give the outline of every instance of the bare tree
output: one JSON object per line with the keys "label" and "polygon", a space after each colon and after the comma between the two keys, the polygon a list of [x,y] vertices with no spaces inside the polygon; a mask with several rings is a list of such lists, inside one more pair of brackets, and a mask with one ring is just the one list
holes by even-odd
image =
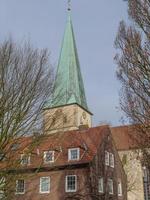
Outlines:
{"label": "bare tree", "polygon": [[[0,165],[4,160],[9,161],[9,159],[15,152],[13,154],[13,150],[18,147],[19,138],[22,138],[27,135],[33,134],[33,132],[42,131],[42,120],[43,108],[46,98],[51,95],[52,87],[53,83],[52,68],[49,62],[49,55],[46,49],[41,50],[34,48],[27,42],[22,45],[18,45],[10,39],[0,43]],[[11,193],[4,189],[4,187],[11,188],[10,185],[12,181],[9,178],[14,176],[5,177],[8,176],[5,172],[8,167],[4,166],[4,170],[1,170],[0,175],[0,191],[5,190],[6,194]],[[17,162],[10,164],[8,161],[9,165],[16,167],[17,166]],[[35,141],[32,141],[31,148]],[[7,197],[8,195],[4,195]]]}
{"label": "bare tree", "polygon": [[117,76],[122,85],[122,89],[120,95],[120,103],[122,111],[123,111],[131,124],[133,124],[134,134],[131,134],[133,139],[142,151],[143,155],[142,161],[150,167],[150,154],[149,150],[150,144],[150,85],[150,0],[128,0],[128,13],[131,21],[131,25],[126,25],[124,21],[120,22],[119,28],[115,43],[117,49],[121,50],[120,51],[115,58],[118,66],[117,71]]}

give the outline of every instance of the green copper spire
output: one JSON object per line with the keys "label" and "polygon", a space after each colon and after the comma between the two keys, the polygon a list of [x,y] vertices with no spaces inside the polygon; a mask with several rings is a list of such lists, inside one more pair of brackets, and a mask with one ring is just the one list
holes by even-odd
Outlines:
{"label": "green copper spire", "polygon": [[72,104],[77,104],[84,108],[84,109],[88,110],[85,94],[84,88],[80,67],[75,40],[72,23],[71,19],[70,6],[68,9],[68,18],[63,41],[62,46],[61,52],[59,60],[57,72],[55,80],[54,87],[53,95],[51,101],[47,101],[45,107],[48,108],[56,107],[61,106]]}

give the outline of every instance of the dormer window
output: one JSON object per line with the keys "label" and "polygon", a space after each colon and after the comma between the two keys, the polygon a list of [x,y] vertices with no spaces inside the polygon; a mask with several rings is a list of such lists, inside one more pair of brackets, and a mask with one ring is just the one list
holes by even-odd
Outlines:
{"label": "dormer window", "polygon": [[80,149],[78,148],[72,148],[68,150],[68,159],[69,161],[74,160],[79,160],[80,156]]}
{"label": "dormer window", "polygon": [[30,163],[30,156],[25,154],[21,154],[21,165],[29,165]]}
{"label": "dormer window", "polygon": [[14,151],[18,150],[19,148],[19,144],[17,143],[15,143],[11,145],[11,150]]}
{"label": "dormer window", "polygon": [[54,162],[54,151],[45,151],[44,154],[44,163],[49,163]]}

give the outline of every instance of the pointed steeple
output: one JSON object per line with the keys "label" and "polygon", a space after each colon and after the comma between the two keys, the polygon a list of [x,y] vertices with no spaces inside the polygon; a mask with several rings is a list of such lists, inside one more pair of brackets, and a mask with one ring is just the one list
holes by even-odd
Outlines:
{"label": "pointed steeple", "polygon": [[83,81],[80,69],[80,67],[77,50],[76,46],[71,17],[71,10],[69,6],[68,11],[68,18],[66,27],[63,41],[59,60],[56,76],[55,80],[54,87],[53,95],[51,101],[47,101],[46,105],[45,106],[46,108],[50,108],[68,105],[73,104],[77,104],[83,108],[88,111],[88,109],[85,94]]}

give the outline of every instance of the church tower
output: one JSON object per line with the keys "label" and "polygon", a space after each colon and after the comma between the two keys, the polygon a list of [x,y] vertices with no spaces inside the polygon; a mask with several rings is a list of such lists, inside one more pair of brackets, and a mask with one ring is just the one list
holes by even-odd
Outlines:
{"label": "church tower", "polygon": [[71,10],[69,7],[68,12],[68,18],[61,50],[55,81],[54,86],[52,98],[47,101],[44,108],[44,126],[46,133],[51,134],[60,131],[77,130],[83,128],[91,127],[91,115],[92,115],[89,111],[87,104],[84,87],[82,76],[81,74],[79,61],[74,34],[72,22],[71,17]]}

